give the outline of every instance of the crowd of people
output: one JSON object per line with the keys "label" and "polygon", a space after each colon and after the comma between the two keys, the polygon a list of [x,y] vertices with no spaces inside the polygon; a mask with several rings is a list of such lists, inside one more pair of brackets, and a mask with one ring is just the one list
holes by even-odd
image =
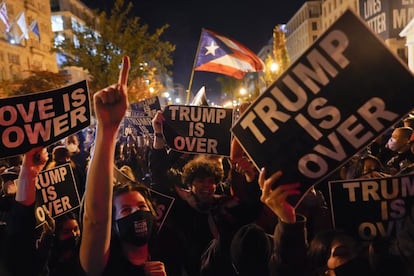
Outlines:
{"label": "crowd of people", "polygon": [[[119,138],[120,126],[128,107],[127,88],[129,57],[124,57],[120,73],[119,82],[96,92],[93,100],[96,119],[96,125],[68,137],[56,144],[41,148],[35,148],[21,156],[15,156],[1,160],[0,236],[1,240],[0,275],[124,275],[181,276],[284,275],[288,276],[349,275],[414,275],[414,207],[410,207],[404,225],[395,237],[364,244],[342,229],[334,229],[325,193],[318,187],[313,187],[298,207],[294,208],[287,198],[300,194],[299,183],[273,185],[284,172],[278,171],[268,176],[265,167],[258,171],[236,140],[232,140],[230,157],[199,154],[185,154],[171,150],[165,142],[163,130],[163,112],[159,110],[152,119],[153,138],[143,145],[134,144],[137,138],[129,133],[125,137]],[[414,166],[414,116],[408,115],[401,123],[374,141],[362,152],[355,156],[335,174],[339,179],[376,178],[409,174]],[[37,175],[43,170],[52,168],[70,163],[81,202],[80,207],[53,218],[48,212],[40,230],[36,227],[35,210]],[[162,211],[154,200],[152,190],[175,199],[161,226],[157,222]],[[114,184],[114,169],[119,169],[127,176],[123,182]]]}

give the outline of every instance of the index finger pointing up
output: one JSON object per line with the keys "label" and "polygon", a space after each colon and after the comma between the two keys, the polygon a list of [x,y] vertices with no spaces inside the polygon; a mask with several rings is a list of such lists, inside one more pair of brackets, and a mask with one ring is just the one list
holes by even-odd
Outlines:
{"label": "index finger pointing up", "polygon": [[127,85],[128,75],[130,67],[130,60],[128,56],[124,56],[122,62],[119,78],[118,82],[121,86],[123,85]]}

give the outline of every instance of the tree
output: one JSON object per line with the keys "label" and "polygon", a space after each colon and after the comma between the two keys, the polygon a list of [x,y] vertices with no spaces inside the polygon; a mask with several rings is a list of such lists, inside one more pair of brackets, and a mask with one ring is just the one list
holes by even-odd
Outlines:
{"label": "tree", "polygon": [[152,68],[148,73],[145,78],[141,77],[136,78],[129,83],[128,92],[128,99],[130,103],[137,102],[144,100],[144,99],[152,97],[157,92],[155,91],[160,91],[164,90],[164,87],[157,77],[155,68]]}
{"label": "tree", "polygon": [[230,77],[224,76],[220,76],[216,78],[216,81],[220,84],[222,93],[223,95],[223,93],[229,97],[232,101],[237,99],[239,90],[243,85],[243,81],[241,80]]}
{"label": "tree", "polygon": [[58,53],[64,57],[64,61],[63,66],[77,66],[82,68],[88,72],[91,76],[89,86],[92,93],[97,90],[117,82],[121,57],[124,55],[129,55],[131,62],[131,67],[129,76],[129,80],[134,80],[138,78],[147,80],[147,77],[152,76],[154,72],[170,74],[168,67],[173,64],[172,53],[176,46],[167,41],[162,41],[161,36],[169,26],[165,25],[157,29],[151,34],[149,33],[148,26],[139,22],[140,18],[132,15],[133,4],[130,2],[124,4],[124,0],[116,0],[111,11],[108,12],[96,10],[92,12],[96,15],[88,18],[84,25],[78,24],[72,25],[73,31],[73,35],[63,40],[55,46],[54,51]]}
{"label": "tree", "polygon": [[50,72],[51,71],[30,71],[30,75],[31,74],[28,78],[12,82],[8,81],[4,81],[0,83],[0,88],[4,93],[6,97],[21,95],[50,90],[65,86],[69,80],[69,76],[63,74]]}
{"label": "tree", "polygon": [[285,31],[282,25],[279,24],[274,27],[273,34],[273,41],[272,54],[267,55],[264,62],[266,70],[263,74],[263,79],[267,87],[269,87],[288,67],[290,63],[290,59],[287,51],[286,44],[286,40]]}
{"label": "tree", "polygon": [[285,26],[280,24],[275,26],[273,34],[273,55],[275,59],[275,62],[278,64],[279,68],[279,75],[287,69],[290,63],[290,60],[286,46],[286,40],[285,29],[282,27]]}

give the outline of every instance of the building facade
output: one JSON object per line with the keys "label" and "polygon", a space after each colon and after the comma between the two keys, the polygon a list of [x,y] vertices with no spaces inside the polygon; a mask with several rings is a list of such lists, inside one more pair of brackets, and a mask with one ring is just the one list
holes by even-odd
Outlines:
{"label": "building facade", "polygon": [[[51,24],[54,35],[54,40],[57,42],[68,39],[75,43],[76,43],[76,38],[73,33],[76,28],[80,28],[85,25],[86,20],[94,16],[91,9],[89,8],[79,0],[50,0],[51,6]],[[73,66],[62,68],[63,56],[57,53],[57,64],[62,72],[70,76],[70,82],[72,83],[91,78],[90,77],[88,72],[79,67]]]}
{"label": "building facade", "polygon": [[297,58],[301,56],[306,49],[313,43],[320,34],[322,29],[321,22],[322,16],[321,5],[321,1],[306,1],[300,8],[291,18],[286,24],[286,46],[291,62],[294,62]]}
{"label": "building facade", "polygon": [[350,9],[364,21],[365,21],[369,28],[380,37],[388,48],[405,62],[408,63],[408,52],[405,38],[400,36],[399,34],[414,16],[414,2],[411,0],[323,0],[319,1],[305,1],[301,7],[291,18],[287,23],[286,44],[292,63],[313,43],[313,41],[336,21],[346,10]]}
{"label": "building facade", "polygon": [[51,53],[53,35],[50,22],[51,14],[50,4],[49,0],[34,0],[14,1],[8,0],[1,3],[2,14],[0,22],[0,32],[2,36],[0,40],[0,80],[11,80],[24,79],[30,75],[30,71],[37,70],[58,72],[58,68],[55,54]]}

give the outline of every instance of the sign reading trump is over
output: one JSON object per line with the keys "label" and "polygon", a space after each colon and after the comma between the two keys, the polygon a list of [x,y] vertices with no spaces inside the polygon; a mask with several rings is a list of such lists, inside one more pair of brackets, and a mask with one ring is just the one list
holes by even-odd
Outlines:
{"label": "sign reading trump is over", "polygon": [[348,10],[335,22],[271,85],[255,100],[232,127],[232,132],[258,168],[266,167],[269,174],[282,169],[283,175],[275,185],[291,183],[300,183],[302,192],[298,198],[290,197],[296,207],[310,187],[322,182],[353,156],[403,118],[413,107],[412,87],[414,87],[414,77],[404,62],[388,49],[384,44],[357,15]]}
{"label": "sign reading trump is over", "polygon": [[164,133],[167,144],[174,150],[182,152],[229,156],[230,152],[231,136],[230,129],[232,125],[233,109],[225,108],[198,106],[168,105],[163,112],[165,120],[164,125]]}

